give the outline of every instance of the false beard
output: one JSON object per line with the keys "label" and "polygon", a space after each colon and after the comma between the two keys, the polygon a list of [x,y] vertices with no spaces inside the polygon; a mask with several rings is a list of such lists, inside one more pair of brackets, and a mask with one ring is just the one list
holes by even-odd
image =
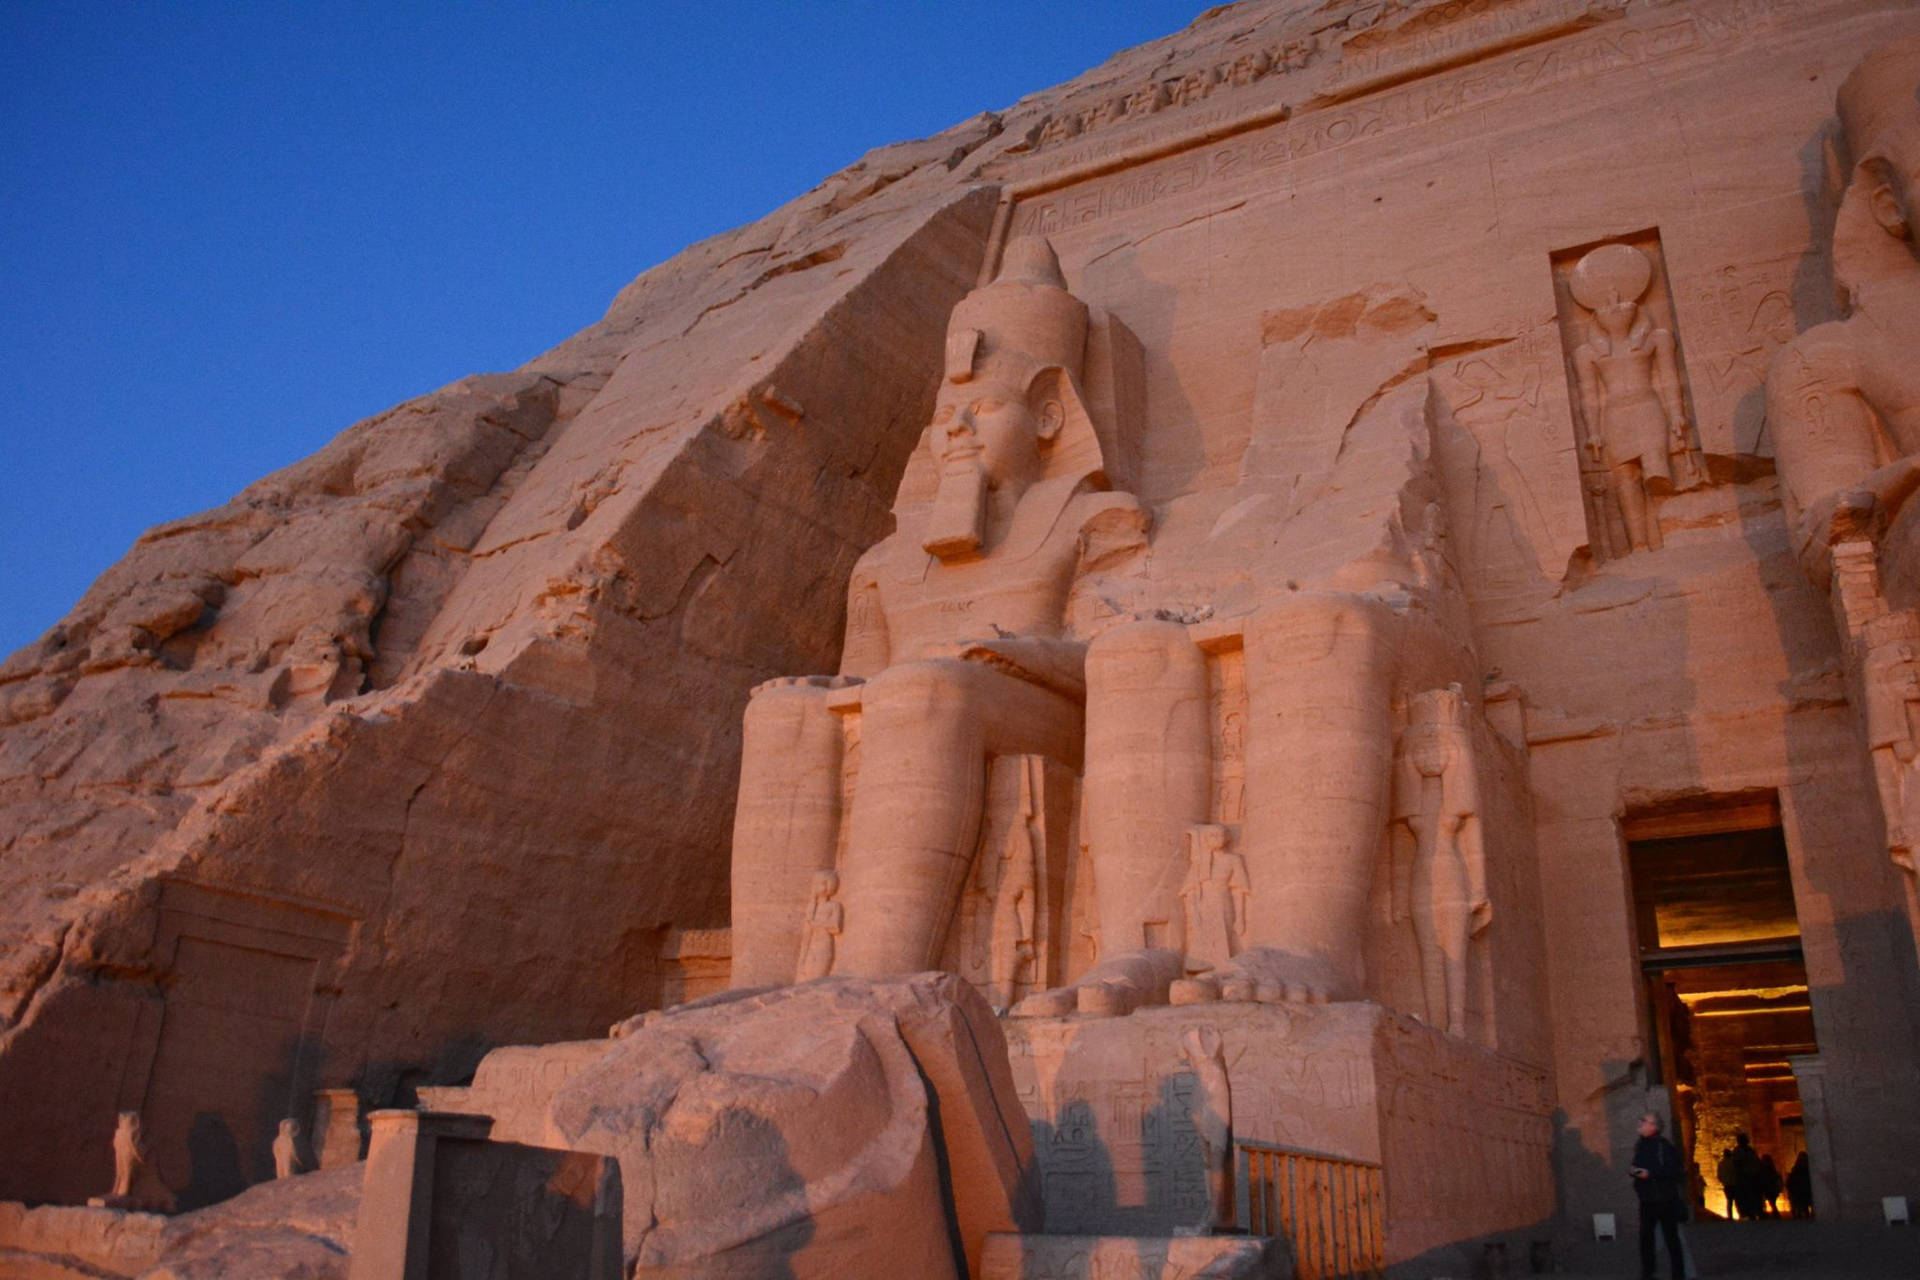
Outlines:
{"label": "false beard", "polygon": [[942,471],[936,495],[927,523],[923,547],[928,553],[943,559],[979,551],[984,539],[989,489],[987,474],[975,459],[967,458],[947,465]]}

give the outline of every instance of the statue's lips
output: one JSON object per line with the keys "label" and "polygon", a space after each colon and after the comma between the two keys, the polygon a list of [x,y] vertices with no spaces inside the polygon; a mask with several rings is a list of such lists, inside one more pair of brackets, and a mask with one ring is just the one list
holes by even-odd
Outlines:
{"label": "statue's lips", "polygon": [[981,457],[984,451],[983,447],[977,444],[955,445],[944,452],[941,459],[943,463],[951,464],[976,460]]}

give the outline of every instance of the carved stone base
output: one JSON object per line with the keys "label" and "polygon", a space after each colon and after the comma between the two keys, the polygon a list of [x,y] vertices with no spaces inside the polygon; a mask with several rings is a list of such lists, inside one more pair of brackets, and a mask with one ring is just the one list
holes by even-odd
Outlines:
{"label": "carved stone base", "polygon": [[[1544,1073],[1369,1002],[1275,1005],[1223,1003],[1152,1008],[1121,1018],[1023,1018],[1003,1020],[1018,1089],[1033,1124],[1049,1232],[1162,1236],[1205,1219],[1207,1196],[1201,1146],[1190,1117],[1195,1078],[1180,1045],[1187,1028],[1209,1024],[1221,1033],[1233,1095],[1235,1140],[1284,1146],[1383,1166],[1391,1217],[1386,1244],[1388,1262],[1413,1257],[1431,1246],[1536,1223],[1553,1213],[1549,1106]],[[1250,1222],[1245,1186],[1240,1189],[1240,1225]]]}
{"label": "carved stone base", "polygon": [[1187,1236],[1164,1238],[1149,1237],[990,1234],[982,1260],[981,1280],[1144,1280],[1233,1280],[1240,1277],[1288,1277],[1294,1273],[1284,1241],[1243,1236]]}

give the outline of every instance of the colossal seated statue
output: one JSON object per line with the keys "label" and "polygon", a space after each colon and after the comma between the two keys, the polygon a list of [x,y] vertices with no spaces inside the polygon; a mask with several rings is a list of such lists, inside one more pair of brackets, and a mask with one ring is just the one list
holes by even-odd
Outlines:
{"label": "colossal seated statue", "polygon": [[[1117,444],[1118,420],[1097,423],[1084,384],[1090,346],[1111,378],[1111,325],[1067,291],[1050,246],[1039,238],[1012,242],[998,277],[963,300],[953,312],[936,410],[898,494],[896,532],[864,554],[853,572],[841,675],[774,680],[755,691],[747,713],[733,862],[734,984],[740,986],[793,981],[811,875],[837,869],[842,920],[831,972],[877,977],[937,967],[973,862],[994,760],[1038,757],[1078,773],[1083,755],[1086,644],[1067,624],[1074,584],[1103,561],[1141,546],[1145,517],[1133,496],[1109,488],[1101,432]],[[857,765],[841,716],[857,720]],[[1010,946],[1035,945],[1002,927]]]}
{"label": "colossal seated statue", "polygon": [[1836,106],[1853,165],[1833,231],[1832,266],[1849,315],[1808,330],[1781,351],[1768,373],[1767,402],[1792,545],[1810,579],[1830,591],[1881,802],[1889,857],[1908,875],[1909,912],[1920,929],[1913,811],[1920,794],[1920,756],[1913,745],[1912,712],[1918,701],[1912,660],[1920,635],[1920,507],[1910,499],[1920,484],[1920,263],[1915,254],[1916,219],[1920,217],[1920,39],[1909,38],[1883,47],[1864,58],[1840,88]]}

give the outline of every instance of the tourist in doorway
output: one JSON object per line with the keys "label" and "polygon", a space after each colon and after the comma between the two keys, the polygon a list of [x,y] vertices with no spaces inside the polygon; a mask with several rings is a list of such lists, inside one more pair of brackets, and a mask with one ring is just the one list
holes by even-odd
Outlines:
{"label": "tourist in doorway", "polygon": [[1752,1146],[1747,1132],[1736,1132],[1736,1146],[1730,1154],[1734,1182],[1729,1187],[1729,1193],[1737,1205],[1740,1218],[1747,1220],[1756,1220],[1760,1217],[1764,1188],[1764,1167],[1757,1152]]}
{"label": "tourist in doorway", "polygon": [[1730,1221],[1740,1218],[1741,1194],[1738,1177],[1738,1167],[1735,1157],[1735,1148],[1730,1147],[1725,1150],[1716,1166],[1716,1175],[1725,1200],[1725,1218]]}
{"label": "tourist in doorway", "polygon": [[1676,1147],[1662,1135],[1662,1121],[1649,1112],[1641,1117],[1630,1169],[1639,1206],[1639,1246],[1642,1280],[1655,1280],[1655,1227],[1664,1235],[1674,1280],[1684,1280],[1688,1273],[1679,1229],[1685,1215],[1683,1188],[1684,1165]]}
{"label": "tourist in doorway", "polygon": [[1760,1170],[1758,1188],[1763,1215],[1770,1218],[1779,1216],[1776,1203],[1783,1189],[1783,1179],[1770,1152],[1760,1156]]}
{"label": "tourist in doorway", "polygon": [[1803,1148],[1798,1154],[1785,1179],[1785,1191],[1793,1218],[1811,1218],[1813,1214],[1810,1161],[1807,1153]]}

